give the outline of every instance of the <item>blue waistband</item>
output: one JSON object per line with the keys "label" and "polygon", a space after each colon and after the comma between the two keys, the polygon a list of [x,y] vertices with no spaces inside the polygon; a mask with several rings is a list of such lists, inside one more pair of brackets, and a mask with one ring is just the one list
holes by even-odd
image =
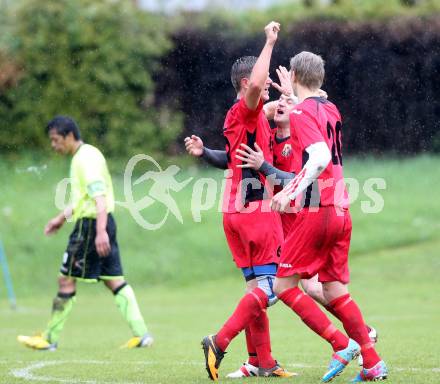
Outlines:
{"label": "blue waistband", "polygon": [[259,276],[270,275],[276,275],[277,269],[277,264],[273,263],[269,264],[268,264],[257,266],[241,268],[244,276],[246,280],[247,281],[251,280]]}

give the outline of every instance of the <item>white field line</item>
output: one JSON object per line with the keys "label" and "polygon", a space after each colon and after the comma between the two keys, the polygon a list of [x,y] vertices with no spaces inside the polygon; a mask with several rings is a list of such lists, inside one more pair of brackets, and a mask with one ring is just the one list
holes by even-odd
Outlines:
{"label": "white field line", "polygon": [[[17,369],[11,369],[10,374],[16,378],[20,378],[28,381],[53,382],[76,384],[115,384],[119,382],[106,381],[88,380],[83,380],[71,378],[64,378],[45,376],[36,376],[33,371],[44,368],[50,366],[60,365],[65,364],[98,364],[105,365],[112,364],[111,362],[103,361],[86,360],[82,361],[42,361],[33,363],[23,368]],[[130,382],[130,384],[141,384],[138,382]]]}
{"label": "white field line", "polygon": [[[67,364],[85,364],[100,365],[121,364],[125,365],[129,364],[142,365],[150,365],[163,364],[155,361],[122,361],[114,362],[95,360],[51,360],[47,361],[38,361],[28,365],[23,368],[10,369],[10,376],[28,381],[53,382],[79,384],[117,384],[118,382],[109,381],[83,380],[72,378],[65,378],[35,375],[34,371],[42,369],[46,367]],[[393,367],[390,371],[405,372],[427,372],[440,373],[440,368],[425,368],[409,367],[405,368],[399,367]],[[321,369],[326,368],[326,366],[302,364],[298,363],[289,363],[288,367],[307,369]],[[182,361],[173,365],[194,366],[202,366],[205,364],[200,361]],[[19,363],[19,361],[12,361],[0,360],[0,364]],[[129,384],[140,384],[140,382],[130,382]],[[20,363],[25,363],[22,360]]]}

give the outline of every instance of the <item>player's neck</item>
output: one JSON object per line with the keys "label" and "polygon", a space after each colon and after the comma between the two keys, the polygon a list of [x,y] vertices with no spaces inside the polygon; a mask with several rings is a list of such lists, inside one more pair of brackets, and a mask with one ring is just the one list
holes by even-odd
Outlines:
{"label": "player's neck", "polygon": [[237,93],[236,100],[239,100],[245,97],[246,90],[245,89],[241,89],[239,93]]}
{"label": "player's neck", "polygon": [[318,90],[312,90],[298,85],[297,88],[297,95],[300,103],[304,101],[306,99],[310,97],[319,97],[319,95]]}
{"label": "player's neck", "polygon": [[70,152],[72,156],[75,154],[83,143],[83,142],[84,141],[81,140],[73,142],[71,148]]}
{"label": "player's neck", "polygon": [[276,136],[279,138],[285,138],[290,136],[290,123],[286,124],[288,125],[282,125],[284,124],[278,125],[277,130]]}

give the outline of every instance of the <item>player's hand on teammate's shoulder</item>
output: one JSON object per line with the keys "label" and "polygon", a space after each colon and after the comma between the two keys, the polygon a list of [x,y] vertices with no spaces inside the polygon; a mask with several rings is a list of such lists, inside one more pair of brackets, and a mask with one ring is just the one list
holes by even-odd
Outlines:
{"label": "player's hand on teammate's shoulder", "polygon": [[275,43],[278,37],[278,33],[280,30],[280,23],[273,21],[272,21],[264,28],[266,36],[266,42],[271,44]]}
{"label": "player's hand on teammate's shoulder", "polygon": [[318,92],[319,96],[324,98],[327,99],[328,99],[328,95],[327,92],[321,89],[319,89]]}
{"label": "player's hand on teammate's shoulder", "polygon": [[186,150],[189,154],[193,156],[198,157],[202,156],[204,151],[204,147],[203,142],[200,137],[196,136],[197,135],[193,135],[190,137],[186,137],[184,140]]}
{"label": "player's hand on teammate's shoulder", "polygon": [[95,239],[95,245],[97,252],[100,257],[105,257],[109,255],[111,249],[110,240],[108,234],[105,230],[98,232]]}
{"label": "player's hand on teammate's shoulder", "polygon": [[289,197],[285,192],[281,191],[280,192],[274,195],[271,202],[271,209],[274,211],[281,212],[285,212],[291,201]]}
{"label": "player's hand on teammate's shoulder", "polygon": [[244,164],[238,164],[237,167],[242,168],[251,168],[255,170],[259,170],[264,162],[264,154],[260,147],[259,147],[257,143],[254,144],[255,150],[243,143],[240,144],[241,148],[236,149],[236,158],[242,161]]}

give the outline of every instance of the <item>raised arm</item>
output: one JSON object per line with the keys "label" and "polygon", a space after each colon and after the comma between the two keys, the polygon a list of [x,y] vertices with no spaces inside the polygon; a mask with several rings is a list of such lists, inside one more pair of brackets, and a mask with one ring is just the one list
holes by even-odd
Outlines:
{"label": "raised arm", "polygon": [[245,101],[248,108],[254,111],[257,107],[261,96],[261,93],[264,88],[268,78],[270,62],[274,45],[277,39],[280,28],[280,24],[276,22],[270,22],[265,28],[266,42],[252,71],[249,81],[249,85],[245,94]]}

